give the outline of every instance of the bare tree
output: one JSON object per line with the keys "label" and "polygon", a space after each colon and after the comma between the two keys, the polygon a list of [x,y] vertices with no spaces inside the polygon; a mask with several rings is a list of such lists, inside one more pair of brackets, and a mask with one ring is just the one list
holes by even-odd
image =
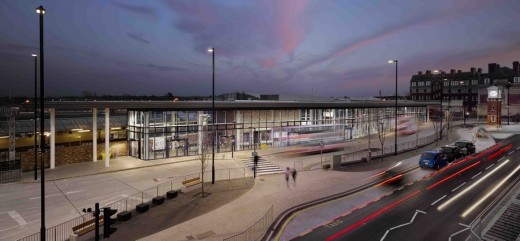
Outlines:
{"label": "bare tree", "polygon": [[382,115],[381,117],[378,121],[377,126],[377,131],[378,137],[381,147],[381,161],[383,161],[384,155],[384,148],[385,138],[388,131],[388,124],[389,122],[387,117],[385,115],[384,119]]}
{"label": "bare tree", "polygon": [[441,130],[440,123],[443,114],[442,111],[438,111],[434,109],[430,109],[433,111],[431,112],[430,113],[430,120],[433,126],[434,130],[434,132],[437,136],[436,135],[437,139],[436,145],[438,146],[438,145],[440,138],[440,128]]}
{"label": "bare tree", "polygon": [[202,127],[202,130],[199,130],[199,139],[200,137],[199,143],[200,145],[198,155],[199,159],[201,163],[201,197],[205,197],[207,193],[205,191],[205,184],[204,180],[205,175],[205,171],[211,158],[212,146],[212,132],[208,130],[208,125],[204,124]]}

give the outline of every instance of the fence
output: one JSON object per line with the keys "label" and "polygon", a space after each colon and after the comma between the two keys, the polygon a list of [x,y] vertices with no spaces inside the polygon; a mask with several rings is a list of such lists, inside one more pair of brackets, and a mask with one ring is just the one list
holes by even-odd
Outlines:
{"label": "fence", "polygon": [[[46,240],[51,241],[59,241],[68,240],[70,235],[73,227],[90,220],[94,219],[93,214],[89,213],[60,224],[50,228],[46,229]],[[36,233],[34,234],[18,240],[29,241],[40,241],[40,233]]]}
{"label": "fence", "polygon": [[272,205],[263,217],[262,217],[256,222],[244,231],[240,233],[227,238],[223,239],[223,241],[244,241],[259,240],[263,235],[265,231],[273,221],[273,207]]}
{"label": "fence", "polygon": [[[104,206],[116,209],[118,213],[124,211],[133,211],[138,204],[150,202],[155,196],[165,196],[168,191],[173,190],[180,190],[182,187],[182,181],[196,177],[202,177],[200,172],[190,174],[180,177],[173,177],[153,187],[147,189]],[[69,239],[70,234],[72,234],[72,227],[93,219],[92,214],[86,214],[50,228],[46,229],[46,240],[53,241],[64,241]],[[215,170],[215,180],[228,180],[247,177],[251,174],[248,168],[243,167],[241,168],[221,169]],[[40,241],[40,233],[36,233],[34,234],[17,240],[19,241]],[[204,177],[205,182],[211,179],[211,171],[206,171]]]}
{"label": "fence", "polygon": [[21,180],[21,160],[19,159],[15,159],[17,160],[0,161],[0,183],[4,183],[17,181]]}
{"label": "fence", "polygon": [[[345,146],[345,150],[349,153],[341,155],[341,163],[355,162],[368,159],[368,150],[369,146],[368,143],[365,143],[357,145]],[[405,151],[413,150],[419,147],[427,145],[437,141],[437,137],[438,135],[434,133],[434,134],[414,140],[404,142],[397,145],[397,149],[398,153]],[[378,145],[380,141],[376,139],[371,143],[370,148],[370,158],[376,158],[391,155],[395,153],[395,145],[385,145],[381,150],[381,145]],[[301,167],[302,169],[307,166],[310,166],[318,164],[332,164],[333,155],[325,155],[321,163],[315,160],[297,161],[300,163],[295,163],[295,167]]]}

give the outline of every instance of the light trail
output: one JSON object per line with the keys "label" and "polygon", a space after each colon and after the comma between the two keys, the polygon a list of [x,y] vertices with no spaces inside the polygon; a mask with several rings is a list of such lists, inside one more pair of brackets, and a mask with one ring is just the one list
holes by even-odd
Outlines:
{"label": "light trail", "polygon": [[437,209],[440,211],[456,200],[474,187],[476,186],[484,180],[502,167],[509,162],[509,159],[508,159],[500,165],[484,176],[478,180],[470,186],[465,189],[439,206],[438,207]]}
{"label": "light trail", "polygon": [[494,186],[494,188],[483,197],[472,205],[472,206],[465,211],[464,210],[463,214],[460,216],[464,218],[465,217],[469,214],[477,207],[488,198],[497,190],[512,176],[520,169],[520,165],[507,176],[503,179],[502,180],[498,185]]}

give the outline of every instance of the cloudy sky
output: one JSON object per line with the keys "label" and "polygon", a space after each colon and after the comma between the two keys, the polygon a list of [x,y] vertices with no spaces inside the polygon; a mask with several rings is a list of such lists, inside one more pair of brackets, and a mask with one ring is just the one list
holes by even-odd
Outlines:
{"label": "cloudy sky", "polygon": [[470,67],[482,67],[485,73],[489,62],[511,67],[513,61],[520,59],[520,1],[516,0],[263,0],[158,0],[136,1],[114,0],[0,0],[0,96],[7,96],[11,88],[13,95],[33,95],[34,64],[31,54],[39,51],[39,23],[35,8],[42,4],[46,9],[45,20],[45,88],[47,96],[80,95],[84,90],[104,94],[163,95],[170,91],[175,95],[211,95],[211,54],[206,51],[208,47],[216,48],[216,94],[238,91],[275,94],[296,94],[330,96],[368,96],[393,94],[395,86],[395,66],[386,62],[396,58],[399,62],[399,94],[407,93],[411,75],[427,69],[460,69],[467,72]]}

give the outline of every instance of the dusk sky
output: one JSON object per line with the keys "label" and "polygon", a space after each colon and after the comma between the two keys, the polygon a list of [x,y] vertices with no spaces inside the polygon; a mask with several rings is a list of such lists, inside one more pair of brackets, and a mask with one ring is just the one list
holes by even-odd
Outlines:
{"label": "dusk sky", "polygon": [[512,68],[512,62],[520,59],[520,0],[246,0],[158,0],[136,1],[112,0],[48,0],[0,0],[0,96],[8,96],[10,88],[13,95],[33,96],[34,64],[31,53],[39,53],[39,21],[35,9],[40,5],[45,6],[45,96],[61,96],[80,95],[84,91],[95,92],[99,95],[164,95],[169,92],[179,96],[198,95],[211,95],[211,54],[206,51],[208,47],[216,48],[216,94],[240,91],[270,94],[337,96],[364,96],[391,95],[395,92],[395,66],[386,62],[396,58],[399,62],[399,94],[408,94],[410,77],[418,71],[441,69],[448,71],[453,68],[469,71],[470,67],[482,68],[487,73],[487,63],[495,63]]}

